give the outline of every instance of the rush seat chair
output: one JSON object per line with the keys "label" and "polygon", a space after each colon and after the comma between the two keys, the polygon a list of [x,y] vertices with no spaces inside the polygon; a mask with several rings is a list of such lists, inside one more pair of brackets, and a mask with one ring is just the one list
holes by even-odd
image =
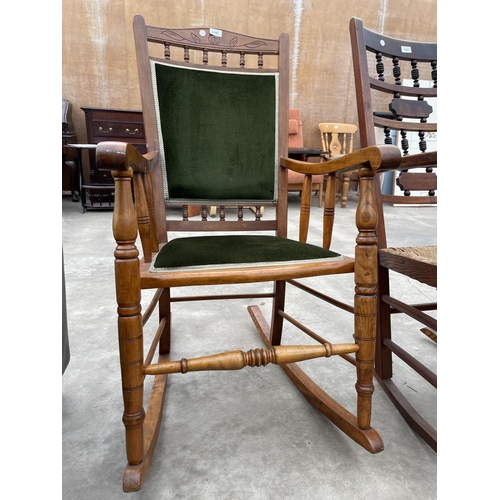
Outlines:
{"label": "rush seat chair", "polygon": [[437,343],[437,302],[405,303],[397,287],[392,284],[395,272],[433,288],[437,288],[437,245],[423,246],[419,241],[419,234],[412,234],[414,244],[401,247],[387,243],[398,240],[398,235],[388,232],[384,212],[384,205],[402,206],[398,217],[410,217],[405,224],[411,225],[411,206],[437,205],[437,149],[435,141],[437,130],[437,81],[437,43],[425,43],[395,39],[365,28],[361,19],[351,18],[350,27],[361,146],[368,147],[377,144],[376,126],[382,131],[384,144],[399,142],[403,155],[393,191],[382,192],[380,178],[384,169],[378,171],[375,184],[375,196],[379,218],[376,230],[378,250],[378,294],[376,378],[409,425],[437,452],[437,431],[423,415],[422,409],[417,409],[417,401],[411,402],[412,389],[397,384],[393,379],[394,354],[403,362],[401,369],[412,369],[428,383],[437,389],[437,375],[429,363],[401,345],[413,332],[393,328],[393,315],[411,318],[417,329]]}
{"label": "rush seat chair", "polygon": [[[278,39],[257,38],[210,27],[181,29],[147,26],[142,16],[134,17],[134,29],[143,112],[148,152],[142,156],[130,143],[101,142],[96,149],[97,168],[111,171],[116,185],[113,224],[119,347],[123,393],[127,462],[123,483],[124,491],[138,491],[144,482],[160,429],[168,375],[203,370],[236,370],[273,363],[279,364],[307,399],[344,433],[373,454],[384,449],[381,438],[371,425],[376,322],[376,212],[373,197],[373,178],[377,167],[398,168],[401,158],[399,148],[389,145],[364,149],[331,161],[315,164],[287,159],[289,37],[282,33]],[[272,316],[266,320],[258,305],[247,306],[260,337],[255,349],[243,353],[232,346],[225,352],[170,360],[171,337],[190,329],[190,314],[172,317],[172,303],[222,299],[216,307],[239,304],[209,285],[267,283],[271,291],[233,296],[246,301],[265,298],[272,299]],[[333,344],[285,313],[285,291],[288,280],[349,273],[353,275],[353,325],[345,334],[345,342]],[[329,175],[327,200],[333,208],[333,179],[339,171],[360,170],[360,198],[356,221],[358,229],[352,258],[329,250],[329,241],[322,246],[306,243],[312,174]],[[334,355],[345,356],[354,366],[357,382],[351,386],[356,403],[352,409],[345,408],[324,391],[298,366],[298,362]],[[287,238],[287,169],[305,173],[299,241]],[[209,206],[266,206],[266,220],[252,214],[253,220],[245,220],[243,210],[237,210],[237,220],[207,216]],[[282,339],[284,319],[309,335],[308,344],[288,346]],[[150,349],[144,348],[144,328],[155,309],[160,320]],[[201,285],[208,294],[177,296],[177,290]],[[146,411],[144,377],[155,377]],[[200,216],[188,217],[189,205],[202,206]],[[142,310],[141,301],[144,293],[153,295],[151,304]],[[224,330],[225,313],[221,312],[220,330]],[[324,225],[331,227],[331,212]]]}

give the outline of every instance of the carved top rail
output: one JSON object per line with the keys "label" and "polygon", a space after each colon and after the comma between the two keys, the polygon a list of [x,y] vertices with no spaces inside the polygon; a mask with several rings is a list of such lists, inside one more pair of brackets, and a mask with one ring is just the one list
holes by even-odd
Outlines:
{"label": "carved top rail", "polygon": [[215,52],[225,51],[236,53],[243,52],[251,54],[256,54],[260,53],[269,54],[278,54],[278,42],[275,40],[271,40],[263,38],[255,38],[229,31],[211,28],[173,29],[167,29],[148,26],[148,41],[160,43],[166,43],[173,46],[194,48],[200,50],[204,49]]}
{"label": "carved top rail", "polygon": [[252,37],[229,31],[207,27],[183,29],[167,29],[147,26],[147,37],[149,42],[164,44],[164,60],[171,60],[171,48],[176,47],[184,50],[183,58],[185,63],[191,63],[191,51],[196,51],[202,53],[202,65],[208,65],[208,56],[209,52],[221,54],[220,67],[228,67],[228,54],[239,54],[239,60],[234,66],[242,68],[247,67],[246,55],[258,55],[257,67],[260,69],[264,66],[263,55],[279,55],[279,41]]}

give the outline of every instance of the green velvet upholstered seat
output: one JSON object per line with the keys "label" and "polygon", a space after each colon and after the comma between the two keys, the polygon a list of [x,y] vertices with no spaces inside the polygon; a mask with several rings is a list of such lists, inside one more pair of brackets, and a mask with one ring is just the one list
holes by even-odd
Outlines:
{"label": "green velvet upholstered seat", "polygon": [[227,236],[202,236],[178,238],[167,243],[158,254],[151,267],[151,272],[163,272],[184,270],[266,266],[267,265],[284,265],[296,263],[340,260],[344,258],[339,254],[310,244],[273,236],[247,235],[229,235]]}

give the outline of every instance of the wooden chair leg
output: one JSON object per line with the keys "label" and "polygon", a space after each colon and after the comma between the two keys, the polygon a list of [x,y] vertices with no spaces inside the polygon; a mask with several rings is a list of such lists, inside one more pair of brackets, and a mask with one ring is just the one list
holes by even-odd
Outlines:
{"label": "wooden chair leg", "polygon": [[318,207],[320,207],[321,209],[323,202],[323,183],[319,184],[318,183],[318,188],[317,192],[318,198]]}
{"label": "wooden chair leg", "polygon": [[362,168],[360,172],[360,199],[356,212],[356,222],[359,233],[356,240],[355,255],[355,292],[354,301],[355,323],[355,339],[360,348],[356,355],[356,361],[357,379],[356,388],[358,395],[357,415],[358,425],[361,429],[368,429],[371,421],[372,395],[374,391],[373,381],[375,360],[377,321],[377,270],[378,262],[376,230],[377,213],[373,187],[373,181],[374,173],[368,169]]}
{"label": "wooden chair leg", "polygon": [[350,176],[348,174],[344,174],[343,179],[342,189],[341,204],[341,208],[345,208],[347,203],[348,197],[348,193],[350,180]]}
{"label": "wooden chair leg", "polygon": [[381,299],[384,295],[389,295],[389,271],[385,268],[378,266],[378,285],[377,300],[378,304],[376,349],[375,370],[378,375],[381,379],[389,379],[393,377],[392,364],[392,352],[384,343],[385,339],[391,339],[391,321],[390,306]]}
{"label": "wooden chair leg", "polygon": [[167,289],[163,289],[159,301],[159,321],[161,322],[164,317],[166,321],[164,330],[160,338],[159,345],[159,352],[161,355],[170,353],[171,335],[171,326],[172,322],[171,311],[170,288],[165,288]]}
{"label": "wooden chair leg", "polygon": [[[127,434],[127,449],[131,448],[141,459],[138,463],[129,460],[124,472],[123,481],[123,491],[128,492],[134,492],[139,490],[144,482],[152,459],[160,427],[165,400],[167,385],[167,374],[161,374],[154,377],[152,388],[147,408],[140,426],[142,436],[140,444],[133,442]],[[158,363],[168,362],[170,358],[170,289],[163,289],[158,301],[160,314],[159,333],[159,348]],[[125,365],[121,370],[131,370],[140,371],[141,388],[135,388],[135,393],[127,395],[131,398],[137,398],[137,404],[140,401],[142,407],[144,397],[142,386],[144,378],[144,371],[143,358],[137,350],[136,362],[130,365],[126,362],[126,357],[121,355],[123,364],[125,359]],[[132,406],[125,396],[126,391],[124,389],[125,415]],[[131,350],[131,346],[129,342],[123,349],[126,354]],[[142,353],[142,335],[134,342],[140,342]],[[127,429],[127,423],[124,415],[124,422]],[[141,334],[142,332],[142,317],[141,319]]]}
{"label": "wooden chair leg", "polygon": [[[132,170],[124,172],[114,172],[116,181],[115,194],[117,209],[114,213],[113,227],[114,237],[117,244],[115,252],[115,266],[116,296],[118,307],[118,332],[124,406],[123,422],[126,430],[126,444],[128,463],[132,465],[139,465],[143,459],[143,425],[145,414],[143,407],[143,347],[140,282],[139,273],[139,253],[135,244],[138,228],[133,207],[131,186]],[[116,218],[117,210],[122,210],[123,216]]]}
{"label": "wooden chair leg", "polygon": [[[123,491],[128,492],[134,492],[139,490],[144,482],[152,459],[158,436],[164,407],[167,387],[167,374],[155,375],[146,412],[141,426],[142,434],[142,441],[141,446],[131,442],[138,454],[142,452],[142,460],[138,463],[133,463],[129,460],[124,472],[123,481]],[[160,318],[159,331],[159,348],[158,363],[170,362],[170,289],[163,289],[159,301]],[[142,358],[135,363],[135,368],[141,366],[141,380],[144,381],[144,373],[143,360]],[[127,435],[127,450],[129,446],[129,439]],[[143,396],[141,386],[141,404]]]}
{"label": "wooden chair leg", "polygon": [[[167,380],[168,374],[155,376],[144,423],[144,444],[143,448],[144,452],[143,459],[141,463],[137,465],[128,464],[125,469],[123,479],[123,490],[126,492],[137,492],[142,486],[146,477],[153,455],[159,431],[165,400]],[[158,362],[165,362],[169,360],[169,355],[158,357]]]}
{"label": "wooden chair leg", "polygon": [[[144,372],[143,317],[141,313],[140,269],[139,252],[135,244],[138,230],[132,197],[131,181],[132,169],[126,171],[112,171],[115,178],[115,208],[113,222],[113,231],[116,244],[115,261],[116,296],[118,307],[118,326],[120,359],[124,408],[123,421],[125,427],[127,462],[123,478],[123,488],[125,492],[139,491],[145,479],[154,450],[161,420],[166,390],[167,374],[155,377],[147,411],[144,411]],[[168,351],[169,329],[168,333],[161,336],[164,351]],[[168,292],[162,300],[164,311],[169,301]],[[159,361],[168,361],[169,354],[160,354]],[[120,213],[120,217],[115,216]]]}
{"label": "wooden chair leg", "polygon": [[276,346],[281,344],[283,324],[283,318],[279,311],[283,311],[285,306],[285,301],[286,281],[279,281],[274,283],[274,294],[272,316],[272,327],[269,336],[270,345]]}
{"label": "wooden chair leg", "polygon": [[[126,446],[128,463],[135,466],[142,462],[144,453],[143,448],[143,424],[145,417],[143,405],[143,374],[142,370],[143,356],[142,318],[139,312],[133,316],[119,315],[118,322],[118,327],[120,347],[120,356],[122,379],[122,386],[124,406],[123,422],[126,430]],[[130,308],[135,306],[137,311],[140,311],[140,302],[130,302],[124,303],[118,300],[118,308]]]}

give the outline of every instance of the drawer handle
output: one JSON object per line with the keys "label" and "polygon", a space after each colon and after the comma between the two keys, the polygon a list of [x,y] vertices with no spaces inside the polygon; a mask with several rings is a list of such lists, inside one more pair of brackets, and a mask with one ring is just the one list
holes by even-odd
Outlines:
{"label": "drawer handle", "polygon": [[129,135],[134,135],[138,133],[139,131],[140,130],[136,128],[133,132],[131,131],[129,131],[131,130],[127,128],[126,131]]}
{"label": "drawer handle", "polygon": [[99,131],[106,134],[111,132],[114,130],[110,127],[106,132],[102,127],[99,127]]}

